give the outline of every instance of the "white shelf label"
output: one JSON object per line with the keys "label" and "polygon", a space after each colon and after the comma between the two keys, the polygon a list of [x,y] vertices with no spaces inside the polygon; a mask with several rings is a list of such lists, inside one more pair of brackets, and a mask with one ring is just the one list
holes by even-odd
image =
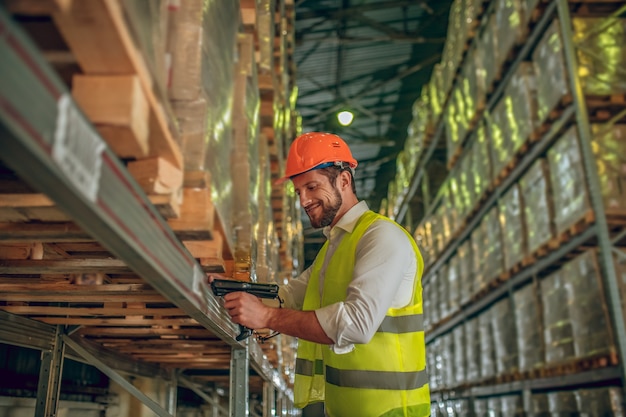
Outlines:
{"label": "white shelf label", "polygon": [[58,100],[58,113],[56,129],[52,149],[52,157],[57,163],[59,167],[75,187],[92,202],[96,202],[101,172],[102,160],[101,155],[105,148],[105,144],[86,121],[72,100],[70,94],[65,94]]}

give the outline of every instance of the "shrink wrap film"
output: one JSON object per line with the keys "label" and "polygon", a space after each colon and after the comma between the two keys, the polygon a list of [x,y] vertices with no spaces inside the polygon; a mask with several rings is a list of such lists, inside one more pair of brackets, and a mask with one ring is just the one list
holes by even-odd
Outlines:
{"label": "shrink wrap film", "polygon": [[548,118],[551,111],[555,109],[561,100],[569,91],[569,81],[567,76],[563,52],[563,47],[560,36],[560,28],[558,20],[554,20],[546,30],[533,52],[532,59],[536,76],[537,88],[537,113],[538,123],[544,123]]}
{"label": "shrink wrap film", "polygon": [[442,114],[446,96],[443,87],[443,66],[441,62],[434,65],[430,80],[427,86],[432,117],[434,122],[438,122]]}
{"label": "shrink wrap film", "polygon": [[453,336],[451,332],[450,332],[441,336],[442,346],[441,344],[442,354],[442,383],[444,387],[451,387],[456,385],[454,378],[455,349]]}
{"label": "shrink wrap film", "polygon": [[486,399],[487,407],[487,413],[484,415],[502,415],[502,405],[501,398],[499,397],[491,397]]}
{"label": "shrink wrap film", "polygon": [[[211,198],[229,242],[233,242],[233,186],[231,168],[222,161],[230,161],[233,147],[232,111],[233,101],[233,72],[239,17],[238,3],[225,0],[208,2],[201,0],[190,0],[180,3],[179,7],[170,13],[168,48],[172,58],[168,94],[172,102],[172,108],[185,108],[181,101],[195,101],[205,99],[207,106],[205,116],[199,116],[202,120],[197,122],[185,121],[196,126],[205,125],[203,135],[198,134],[184,138],[183,154],[186,161],[194,162],[193,166],[185,165],[185,170],[205,170],[211,173]],[[198,159],[197,154],[204,155],[204,160]],[[177,117],[187,117],[187,115],[176,114]],[[195,110],[200,111],[201,102]]]}
{"label": "shrink wrap film", "polygon": [[437,339],[426,346],[426,354],[427,368],[429,380],[429,384],[431,391],[436,389],[441,385],[438,385],[438,378],[437,359],[438,351],[439,339]]}
{"label": "shrink wrap film", "polygon": [[495,19],[497,43],[497,55],[496,67],[500,71],[516,45],[522,42],[528,34],[528,27],[525,23],[524,9],[522,0],[496,0],[495,5]]}
{"label": "shrink wrap film", "polygon": [[447,154],[448,162],[451,162],[460,147],[467,132],[468,124],[463,113],[464,111],[464,106],[462,92],[459,88],[455,87],[452,91],[448,104],[444,112],[444,118],[446,138]]}
{"label": "shrink wrap film", "polygon": [[600,388],[581,389],[576,391],[576,397],[579,411],[581,415],[594,416],[603,416],[624,417],[625,413],[624,408],[623,392],[622,388],[616,387],[606,387]]}
{"label": "shrink wrap film", "polygon": [[482,197],[492,183],[493,173],[493,167],[491,155],[491,141],[487,127],[483,122],[480,122],[475,130],[475,134],[471,142],[471,146],[470,151],[472,155],[472,167],[471,172],[473,176],[473,182],[474,190],[473,194],[476,201]]}
{"label": "shrink wrap film", "polygon": [[145,62],[152,79],[153,91],[167,111],[167,93],[168,55],[167,51],[168,31],[168,23],[170,16],[168,9],[169,1],[165,0],[144,1],[140,0],[127,0],[119,3],[123,9],[125,19],[135,42]]}
{"label": "shrink wrap film", "polygon": [[548,394],[546,393],[533,393],[531,396],[531,408],[530,410],[533,416],[546,417],[552,417],[549,407]]}
{"label": "shrink wrap film", "polygon": [[548,402],[548,410],[552,415],[563,416],[579,416],[579,411],[576,399],[576,395],[575,391],[558,391],[556,392],[550,392],[547,394]]}
{"label": "shrink wrap film", "polygon": [[448,266],[446,263],[438,272],[436,281],[438,289],[439,318],[441,320],[445,319],[450,315],[449,292],[449,287]]}
{"label": "shrink wrap film", "polygon": [[485,249],[484,245],[486,233],[486,223],[482,220],[471,233],[470,237],[472,258],[472,274],[474,278],[472,286],[472,292],[471,296],[475,295],[483,289],[486,288],[487,282],[487,278],[485,273],[487,258],[485,255]]}
{"label": "shrink wrap film", "polygon": [[584,216],[590,209],[589,197],[576,126],[572,126],[557,141],[548,152],[548,157],[552,195],[554,207],[554,222],[557,233],[561,233]]}
{"label": "shrink wrap film", "polygon": [[601,282],[600,272],[598,266],[595,251],[587,251],[564,265],[562,269],[562,275],[567,278],[564,282],[564,287],[567,297],[567,303],[573,331],[575,357],[579,358],[609,353],[613,348],[613,339],[609,327],[607,307]]}
{"label": "shrink wrap film", "polygon": [[459,261],[458,252],[450,258],[447,269],[448,287],[449,313],[454,314],[459,311],[460,305],[460,278]]}
{"label": "shrink wrap film", "polygon": [[423,284],[422,296],[423,302],[423,313],[424,319],[423,319],[425,331],[429,331],[433,323],[432,318],[433,299],[432,295],[431,286],[432,280]]}
{"label": "shrink wrap film", "polygon": [[514,312],[510,296],[495,303],[491,309],[491,315],[495,348],[496,364],[496,371],[498,375],[512,373],[518,369],[518,355],[516,327],[510,324],[510,319]]}
{"label": "shrink wrap film", "polygon": [[461,90],[464,102],[464,119],[469,123],[478,115],[480,111],[484,109],[486,101],[485,72],[483,68],[482,56],[483,52],[473,47],[468,53],[463,66],[459,80]]}
{"label": "shrink wrap film", "polygon": [[493,180],[496,180],[502,173],[510,159],[513,155],[508,136],[507,127],[507,114],[506,97],[502,97],[498,102],[493,109],[491,113],[486,116],[487,125],[489,129],[489,135],[491,147],[491,155]]}
{"label": "shrink wrap film", "polygon": [[546,362],[547,364],[556,363],[570,360],[575,357],[573,324],[570,315],[568,307],[568,297],[565,288],[567,278],[564,276],[563,271],[559,270],[540,281],[541,294],[543,314],[543,322]]}
{"label": "shrink wrap film", "polygon": [[431,300],[431,308],[430,312],[431,316],[431,325],[434,325],[438,323],[442,317],[442,306],[440,302],[439,285],[439,277],[442,272],[436,272],[432,277],[429,283],[429,296]]}
{"label": "shrink wrap film", "polygon": [[518,184],[514,184],[499,201],[500,220],[503,237],[504,270],[508,271],[514,266],[521,262],[527,253],[526,248],[526,231],[523,214],[524,214],[520,190]]}
{"label": "shrink wrap film", "polygon": [[534,253],[538,248],[551,239],[554,235],[552,200],[550,198],[551,193],[550,188],[550,180],[547,171],[547,162],[543,159],[537,159],[523,176],[519,182],[524,212],[524,220],[526,227],[527,248],[529,254]]}
{"label": "shrink wrap film", "polygon": [[478,315],[478,324],[480,340],[481,358],[481,369],[480,373],[481,379],[484,379],[492,377],[496,375],[496,371],[495,346],[493,334],[493,322],[492,318],[493,312],[491,308]]}
{"label": "shrink wrap film", "polygon": [[[471,148],[466,152],[464,153],[459,162],[457,173],[458,183],[458,191],[455,195],[455,199],[460,208],[459,213],[459,219],[466,219],[470,213],[474,208],[477,203],[477,197],[475,193],[475,177],[473,171],[473,164],[474,152]],[[474,145],[472,144],[472,149]]]}
{"label": "shrink wrap film", "polygon": [[506,130],[507,145],[511,154],[515,154],[526,143],[538,126],[537,119],[537,110],[536,99],[537,91],[534,71],[531,62],[522,62],[515,71],[505,89],[504,98],[507,113],[505,132]]}
{"label": "shrink wrap film", "polygon": [[610,212],[626,213],[626,124],[595,124],[591,126],[593,138],[592,143],[592,148],[596,161],[603,199],[605,208]]}
{"label": "shrink wrap film", "polygon": [[539,325],[541,322],[540,305],[536,289],[535,284],[528,284],[513,293],[513,297],[516,315],[515,313],[517,340],[517,344],[519,355],[519,369],[523,372],[544,366],[544,347],[542,327]]}
{"label": "shrink wrap film", "polygon": [[466,353],[467,339],[465,335],[465,327],[462,325],[458,325],[453,329],[452,334],[454,350],[454,355],[452,363],[452,375],[451,386],[457,386],[466,382]]}
{"label": "shrink wrap film", "polygon": [[524,408],[523,400],[521,395],[505,395],[500,397],[501,405],[501,416],[520,417],[524,417],[526,414]]}
{"label": "shrink wrap film", "polygon": [[489,92],[496,81],[497,71],[497,65],[499,61],[498,52],[497,23],[495,13],[490,13],[487,18],[487,21],[480,35],[477,45],[478,50],[480,51],[479,58],[483,63],[485,86],[487,91]]}
{"label": "shrink wrap film", "polygon": [[486,284],[488,285],[502,273],[503,269],[503,260],[502,236],[497,206],[490,209],[480,223],[484,223],[483,248],[483,252],[482,256],[486,259],[483,265],[483,270]]}
{"label": "shrink wrap film", "polygon": [[[622,45],[626,44],[626,19],[618,18],[575,17],[572,22],[578,66],[578,75],[584,95],[597,96],[626,93],[626,48]],[[538,120],[543,123],[558,105],[563,97],[570,93],[569,78],[567,74],[563,51],[563,44],[558,20],[555,20],[543,35],[532,56],[538,80]]]}
{"label": "shrink wrap film", "polygon": [[[444,345],[443,338],[439,337],[431,344],[432,348],[430,351],[434,356],[434,360],[435,368],[432,374],[431,382],[435,387],[440,388],[444,388],[444,369],[445,365],[444,356]],[[432,390],[437,389],[435,388],[431,388]]]}
{"label": "shrink wrap film", "polygon": [[467,239],[458,247],[457,254],[459,266],[458,268],[459,272],[459,283],[460,281],[459,290],[459,303],[463,305],[470,301],[472,297],[475,277],[474,277],[472,264],[473,260],[471,249],[472,249],[470,239]]}
{"label": "shrink wrap film", "polygon": [[475,398],[474,401],[474,414],[477,416],[492,416],[499,415],[499,410],[493,410],[489,408],[488,399],[484,398]]}
{"label": "shrink wrap film", "polygon": [[466,345],[465,343],[466,363],[466,377],[468,382],[475,382],[481,379],[481,340],[479,326],[479,319],[475,317],[468,320],[465,325]]}

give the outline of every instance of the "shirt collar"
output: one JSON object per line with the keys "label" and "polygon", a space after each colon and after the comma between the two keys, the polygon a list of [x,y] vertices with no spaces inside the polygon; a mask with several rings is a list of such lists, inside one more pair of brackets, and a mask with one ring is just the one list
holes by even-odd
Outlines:
{"label": "shirt collar", "polygon": [[[369,208],[366,201],[361,201],[355,205],[347,211],[335,225],[334,228],[338,228],[350,233],[353,231],[359,219]],[[323,234],[329,239],[330,237],[331,229],[330,225],[323,228]]]}

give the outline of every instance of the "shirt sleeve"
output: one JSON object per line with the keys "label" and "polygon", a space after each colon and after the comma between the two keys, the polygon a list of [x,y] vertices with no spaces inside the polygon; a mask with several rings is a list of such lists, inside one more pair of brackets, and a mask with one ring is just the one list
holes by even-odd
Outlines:
{"label": "shirt sleeve", "polygon": [[279,296],[284,302],[284,307],[296,310],[302,310],[306,290],[311,273],[311,267],[309,267],[297,277],[290,280],[288,284],[279,286]]}
{"label": "shirt sleeve", "polygon": [[408,237],[400,227],[388,221],[378,220],[364,234],[357,247],[355,264],[352,281],[348,287],[346,300],[316,310],[317,317],[324,331],[336,343],[331,347],[335,353],[346,353],[352,350],[355,344],[364,344],[369,342],[377,330],[385,316],[388,309],[392,307],[403,307],[412,299],[412,295],[417,264],[415,254]]}

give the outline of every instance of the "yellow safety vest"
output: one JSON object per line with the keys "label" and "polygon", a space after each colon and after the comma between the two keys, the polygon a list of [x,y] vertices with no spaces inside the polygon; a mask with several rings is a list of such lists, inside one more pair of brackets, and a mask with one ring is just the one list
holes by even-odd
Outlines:
{"label": "yellow safety vest", "polygon": [[[382,323],[370,342],[366,344],[357,344],[352,352],[345,354],[335,354],[328,346],[300,340],[298,348],[294,389],[294,402],[297,407],[303,407],[311,403],[324,401],[327,415],[334,417],[424,417],[430,415],[430,396],[426,368],[421,279],[423,260],[413,238],[407,233],[413,246],[418,262],[412,302],[406,307],[388,310]],[[347,287],[351,281],[354,267],[357,244],[370,225],[377,219],[392,220],[368,210],[358,221],[353,232],[345,235],[328,264],[321,299],[319,288],[319,275],[327,250],[328,242],[323,246],[314,262],[302,309],[311,310],[345,300]]]}

